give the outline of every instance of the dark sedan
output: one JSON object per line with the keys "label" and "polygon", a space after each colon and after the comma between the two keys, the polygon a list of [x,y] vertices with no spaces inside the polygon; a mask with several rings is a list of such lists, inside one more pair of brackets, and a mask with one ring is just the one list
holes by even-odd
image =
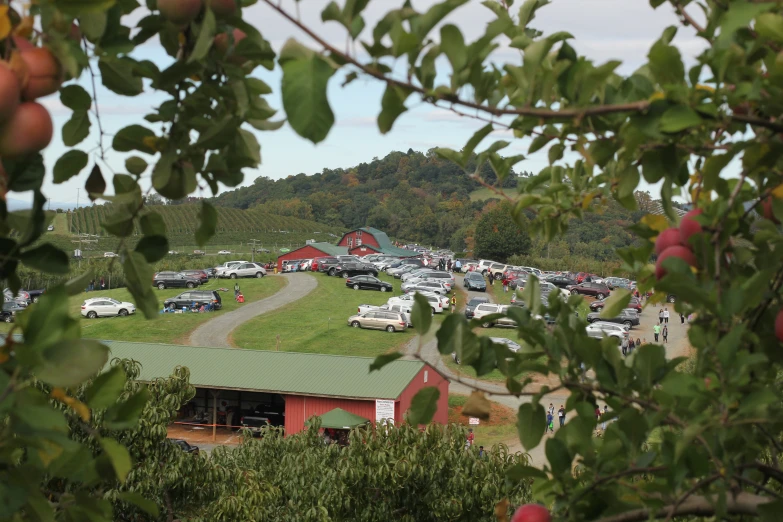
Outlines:
{"label": "dark sedan", "polygon": [[168,288],[194,288],[202,283],[200,278],[188,277],[181,273],[175,272],[160,272],[154,275],[153,286],[156,286],[160,290]]}
{"label": "dark sedan", "polygon": [[393,285],[387,282],[382,281],[375,277],[367,275],[357,275],[346,280],[346,286],[355,290],[365,289],[372,290],[378,290],[382,292],[393,291]]}
{"label": "dark sedan", "polygon": [[568,288],[566,287],[577,285],[577,281],[571,278],[561,275],[556,276],[552,277],[546,279],[547,281],[560,288]]}
{"label": "dark sedan", "polygon": [[582,294],[580,295],[592,296],[601,299],[610,295],[610,290],[606,285],[589,282],[568,286],[565,288],[573,295]]}
{"label": "dark sedan", "polygon": [[[593,311],[599,311],[603,309],[605,305],[608,298],[603,299],[594,301],[589,307]],[[627,306],[627,308],[631,308],[636,310],[641,314],[642,308],[641,302],[636,298],[632,297]]]}
{"label": "dark sedan", "polygon": [[189,454],[198,455],[200,452],[199,447],[191,445],[187,441],[180,439],[169,439],[173,444],[179,448],[184,452]]}
{"label": "dark sedan", "polygon": [[590,323],[598,321],[622,324],[628,328],[640,325],[640,317],[634,310],[624,309],[618,316],[611,318],[600,318],[600,312],[592,312],[587,315],[587,322]]}
{"label": "dark sedan", "polygon": [[470,299],[465,308],[465,316],[469,319],[473,318],[475,309],[479,305],[485,303],[489,303],[489,299],[486,297],[474,297]]}
{"label": "dark sedan", "polygon": [[374,277],[378,275],[378,271],[374,265],[358,262],[344,262],[336,265],[334,274],[329,274],[347,279],[354,276],[361,275],[370,275]]}
{"label": "dark sedan", "polygon": [[486,291],[486,282],[483,276],[476,272],[470,272],[465,275],[463,283],[465,288],[469,290],[475,290]]}

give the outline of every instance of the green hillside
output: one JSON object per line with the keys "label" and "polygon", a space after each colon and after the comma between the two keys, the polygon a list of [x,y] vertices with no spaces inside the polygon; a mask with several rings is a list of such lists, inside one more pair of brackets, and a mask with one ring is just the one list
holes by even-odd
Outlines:
{"label": "green hillside", "polygon": [[[493,191],[487,188],[483,187],[473,191],[469,195],[470,201],[485,201],[489,199],[500,199],[500,195]],[[504,189],[500,189],[502,193],[512,198],[516,197],[518,193],[516,189],[510,189],[506,188]]]}
{"label": "green hillside", "polygon": [[[257,209],[245,210],[218,206],[218,221],[216,233],[206,247],[207,252],[224,249],[241,252],[249,252],[248,242],[257,240],[259,246],[274,251],[284,248],[295,248],[304,244],[309,239],[335,243],[344,230],[340,227],[325,225],[314,221],[265,213]],[[102,229],[101,223],[113,212],[109,204],[81,208],[71,213],[58,215],[55,219],[55,230],[47,235],[46,239],[67,251],[79,248],[88,256],[114,250],[119,240],[110,236]],[[198,218],[199,204],[183,204],[179,205],[157,205],[149,207],[149,211],[157,212],[162,216],[167,227],[170,248],[186,253],[200,247],[195,245],[194,234],[199,224]],[[132,245],[142,236],[137,226],[136,233],[129,239]],[[81,247],[79,243],[80,234],[82,239]],[[68,233],[64,234],[62,229],[67,229]]]}

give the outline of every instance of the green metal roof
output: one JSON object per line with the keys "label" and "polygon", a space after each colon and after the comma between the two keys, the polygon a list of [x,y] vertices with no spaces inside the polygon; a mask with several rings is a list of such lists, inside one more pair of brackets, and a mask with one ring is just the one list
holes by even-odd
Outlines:
{"label": "green metal roof", "polygon": [[369,419],[362,417],[339,408],[336,408],[319,416],[321,420],[321,428],[346,429],[351,428],[369,423]]}
{"label": "green metal roof", "polygon": [[302,395],[332,396],[368,399],[397,399],[406,387],[423,367],[424,362],[397,360],[378,371],[368,372],[372,358],[226,348],[201,347],[116,341],[101,341],[111,349],[112,358],[131,359],[141,363],[140,381],[149,382],[156,379],[170,376],[176,366],[187,366],[191,373],[190,383],[197,387],[258,391]]}
{"label": "green metal roof", "polygon": [[325,242],[317,242],[308,244],[288,252],[288,254],[294,253],[298,250],[302,248],[309,247],[313,247],[321,251],[330,256],[347,255],[348,251],[347,247],[337,246],[333,244]]}
{"label": "green metal roof", "polygon": [[395,246],[394,245],[386,233],[378,229],[371,227],[364,227],[357,229],[370,234],[374,237],[383,253],[391,255],[396,255],[402,257],[410,257],[418,255],[418,252],[400,248]]}

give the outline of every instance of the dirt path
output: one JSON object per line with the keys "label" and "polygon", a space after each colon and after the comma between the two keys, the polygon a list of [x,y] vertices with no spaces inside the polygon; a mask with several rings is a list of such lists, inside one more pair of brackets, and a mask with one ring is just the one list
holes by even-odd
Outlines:
{"label": "dirt path", "polygon": [[317,280],[311,275],[297,273],[277,275],[268,277],[282,277],[286,279],[288,284],[275,294],[265,299],[246,304],[239,309],[219,316],[204,323],[191,333],[188,344],[192,346],[225,347],[230,347],[229,338],[232,331],[243,323],[257,316],[274,310],[304,297],[317,287]]}

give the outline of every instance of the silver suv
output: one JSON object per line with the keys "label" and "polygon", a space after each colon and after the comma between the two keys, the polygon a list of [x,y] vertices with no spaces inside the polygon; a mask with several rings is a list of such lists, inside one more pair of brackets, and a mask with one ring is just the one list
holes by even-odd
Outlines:
{"label": "silver suv", "polygon": [[391,333],[398,331],[406,331],[409,322],[405,314],[397,312],[375,310],[352,316],[348,318],[348,325],[355,328],[364,328],[384,330]]}
{"label": "silver suv", "polygon": [[623,339],[629,339],[629,334],[628,329],[622,324],[601,321],[597,321],[590,324],[586,328],[586,332],[589,337],[600,339],[604,337],[610,337],[616,339],[618,345],[621,344]]}

